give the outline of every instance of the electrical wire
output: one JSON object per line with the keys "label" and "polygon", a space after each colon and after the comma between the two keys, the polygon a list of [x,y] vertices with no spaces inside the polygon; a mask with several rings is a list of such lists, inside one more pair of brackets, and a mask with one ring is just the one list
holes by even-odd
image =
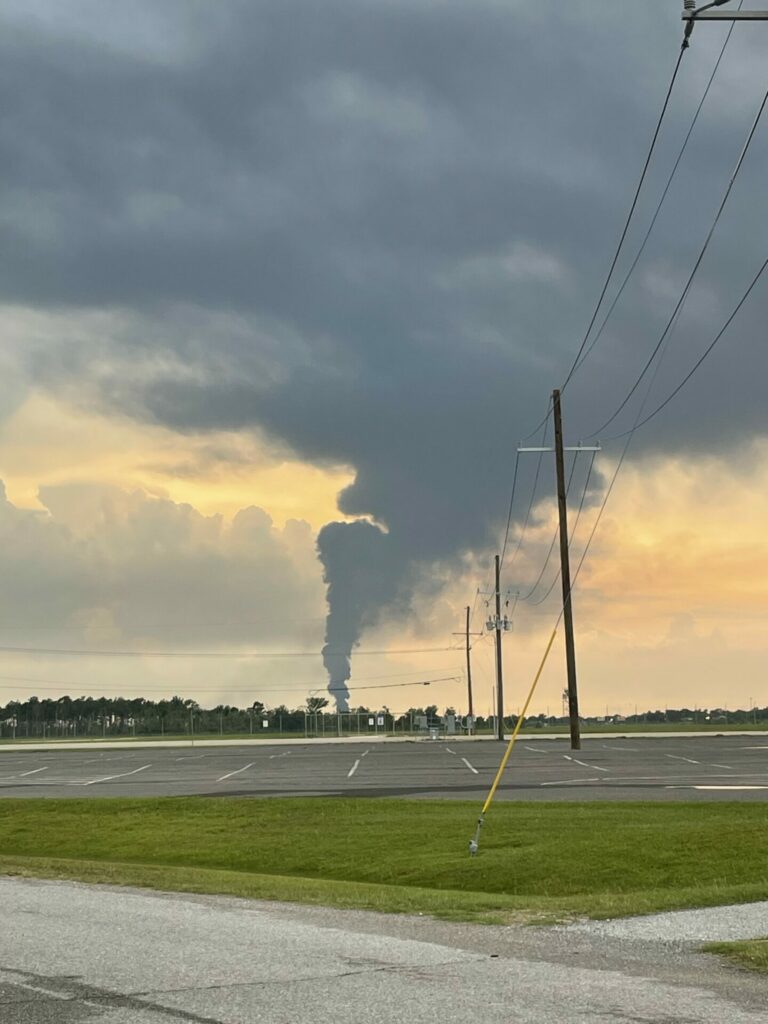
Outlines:
{"label": "electrical wire", "polygon": [[[637,430],[650,394],[653,382],[650,381],[635,418],[634,424],[629,432],[617,463],[607,488],[573,576],[572,576],[570,589],[566,598],[562,603],[553,629],[557,629],[565,613],[566,607],[572,599],[572,595],[584,565],[603,515],[628,452],[632,441]],[[586,486],[582,502],[586,494]],[[768,91],[765,98],[768,99]]]}
{"label": "electrical wire", "polygon": [[517,450],[515,462],[512,486],[505,531],[500,560],[501,564],[503,564],[504,559],[508,542],[515,497],[520,457],[520,452]]}
{"label": "electrical wire", "polygon": [[[352,685],[346,687],[350,692],[419,686],[425,686],[434,683],[459,680],[461,676],[453,676],[424,680],[420,680],[402,683],[358,686]],[[326,687],[313,688],[309,687],[267,689],[256,686],[252,686],[246,689],[227,688],[227,694],[273,694],[306,693],[311,689],[320,692],[326,692]],[[34,689],[42,691],[60,692],[62,687],[72,687],[72,692],[85,693],[97,693],[108,699],[113,700],[122,698],[105,694],[103,688],[84,687],[76,683],[62,682],[55,686],[36,685]],[[212,693],[212,687],[188,687],[184,686],[184,693]],[[7,680],[21,682],[31,682],[25,677],[0,676],[0,680]],[[157,690],[144,690],[145,693],[166,693],[171,687],[166,686]]]}
{"label": "electrical wire", "polygon": [[610,267],[588,326],[576,356],[561,388],[561,392],[565,390],[575,371],[588,340],[611,280],[627,235],[630,224],[636,208],[642,187],[653,155],[660,131],[669,103],[686,47],[682,46],[679,52],[646,158],[643,167]]}
{"label": "electrical wire", "polygon": [[[510,566],[513,565],[523,543],[533,507],[534,503],[540,475],[544,452],[539,452],[534,480],[530,499],[525,517],[517,543],[511,559]],[[545,445],[548,426],[548,417],[545,422],[541,440],[541,446]],[[510,506],[507,528],[507,535],[509,528],[509,523],[511,519],[512,507],[510,503]],[[504,559],[502,554],[499,567],[500,573],[503,567]]]}
{"label": "electrical wire", "polygon": [[[572,530],[570,532],[570,537],[568,543],[569,552],[579,524],[587,493],[595,459],[596,453],[593,453],[588,470],[582,495]],[[534,601],[531,601],[531,606],[539,606],[548,598],[560,577],[562,569],[558,568],[553,580],[546,592],[541,597]]]}
{"label": "electrical wire", "polygon": [[[728,30],[726,37],[699,103],[693,117],[646,232],[637,253],[608,309],[597,332],[572,371],[571,376],[580,369],[600,339],[610,318],[614,311],[645,249],[658,218],[680,164],[718,71],[735,26],[733,21]],[[742,8],[743,0],[739,1],[738,9]]]}
{"label": "electrical wire", "polygon": [[[656,145],[676,81],[686,46],[681,46],[649,146],[642,169],[609,269],[587,328],[575,357],[560,390],[564,391],[576,370],[584,361],[589,353],[583,354],[614,273],[630,226]],[[544,426],[545,433],[552,410],[552,402],[550,398],[545,416],[533,429],[520,440],[526,441],[533,437]],[[505,552],[511,519],[512,503],[510,503],[510,512],[508,517],[504,548]],[[691,127],[675,166],[676,170],[693,127]],[[641,249],[641,253],[658,215],[658,208]],[[524,527],[515,554],[519,551],[525,531]],[[608,319],[607,316],[600,329],[601,334]],[[618,296],[608,314],[609,316],[618,300]],[[631,269],[630,274],[639,258],[639,253]],[[626,285],[629,275],[627,275],[621,289]],[[669,182],[662,198],[662,203],[669,186]]]}
{"label": "electrical wire", "polygon": [[[550,561],[559,532],[559,527],[556,526],[546,558],[536,581],[526,595],[520,595],[520,600],[525,601],[529,600],[539,585]],[[566,486],[566,499],[569,493],[579,453],[577,450],[574,454],[574,456]]]}
{"label": "electrical wire", "polygon": [[[676,396],[693,376],[717,345],[768,267],[768,258],[763,263],[735,308],[715,337],[689,371],[664,400],[649,414],[639,421],[633,429],[638,429],[646,424],[662,411]],[[631,431],[626,431],[609,437],[607,440],[615,440],[625,437]]]}
{"label": "electrical wire", "polygon": [[397,655],[433,653],[443,653],[455,649],[450,647],[405,649],[359,650],[354,649],[350,652],[320,651],[267,652],[263,651],[231,652],[136,651],[66,649],[50,648],[33,648],[10,646],[0,646],[0,654],[30,654],[39,655],[134,658],[205,659],[255,659],[312,658],[328,655],[342,657]]}
{"label": "electrical wire", "polygon": [[[70,681],[35,677],[0,675],[0,681],[16,681],[45,684],[55,683],[59,686],[69,686],[76,687],[81,684]],[[408,676],[443,670],[440,666],[433,669],[412,670],[407,672],[393,673],[366,677],[360,676],[355,677],[357,682],[369,682],[382,679],[386,680]],[[284,687],[280,687],[270,690],[265,690],[260,688],[260,692],[290,692]],[[250,692],[254,687],[243,689],[237,688],[231,692]],[[210,687],[197,688],[207,693]]]}
{"label": "electrical wire", "polygon": [[594,437],[602,433],[616,418],[626,406],[639,386],[655,359],[670,332],[688,297],[692,284],[705,255],[749,149],[768,100],[768,90],[766,90],[758,111],[748,134],[717,211],[685,286],[665,327],[663,332],[631,388],[622,401],[609,418],[587,437]]}

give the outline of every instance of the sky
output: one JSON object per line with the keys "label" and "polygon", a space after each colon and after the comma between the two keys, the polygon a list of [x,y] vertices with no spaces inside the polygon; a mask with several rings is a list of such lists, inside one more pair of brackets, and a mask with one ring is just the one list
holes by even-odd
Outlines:
{"label": "sky", "polygon": [[[473,607],[473,631],[482,632],[493,558],[503,540],[518,444],[539,423],[579,348],[615,249],[681,44],[680,3],[664,0],[632,5],[603,0],[290,0],[170,0],[106,6],[93,0],[4,0],[0,7],[0,330],[0,539],[0,702],[37,693],[188,694],[207,704],[297,703],[328,684],[324,659],[342,691],[351,650],[350,703],[399,709],[431,703],[467,710],[461,631],[466,605]],[[660,707],[766,705],[768,578],[768,409],[764,396],[767,287],[761,280],[702,369],[662,413],[635,435],[578,578],[573,596],[582,709],[591,715]],[[652,375],[605,429],[662,334],[703,243],[766,89],[763,28],[757,23],[736,26],[651,236],[605,328],[562,395],[566,440],[603,443],[593,467],[579,454],[570,493],[573,559],[577,565],[622,451],[621,433],[666,397],[716,335],[766,256],[764,178],[768,125],[761,120],[686,302]],[[518,709],[559,611],[555,556],[544,566],[556,525],[553,456],[530,455],[520,455],[503,579],[504,601],[517,602],[505,647],[508,711]],[[684,59],[607,302],[611,302],[640,244],[725,39],[724,26],[701,24]],[[532,708],[559,714],[565,674],[560,634]],[[476,710],[491,710],[492,645],[488,636],[475,641]]]}

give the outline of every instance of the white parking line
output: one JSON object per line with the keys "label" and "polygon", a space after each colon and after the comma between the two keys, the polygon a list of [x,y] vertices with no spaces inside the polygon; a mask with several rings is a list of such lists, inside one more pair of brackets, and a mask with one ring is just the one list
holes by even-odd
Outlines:
{"label": "white parking line", "polygon": [[216,780],[218,782],[224,781],[247,770],[249,768],[254,766],[255,762],[247,765],[241,768],[231,772],[223,776]]}
{"label": "white parking line", "polygon": [[193,755],[178,757],[174,759],[177,761],[182,761],[194,759],[200,759],[205,757],[204,753],[197,755]]}
{"label": "white parking line", "polygon": [[364,758],[369,752],[370,754],[370,749],[371,748],[367,749],[361,754],[361,758]]}
{"label": "white parking line", "polygon": [[278,754],[274,754],[269,756],[269,759],[281,758],[287,756],[291,753],[290,751],[286,751]]}
{"label": "white parking line", "polygon": [[552,786],[569,785],[592,782],[602,781],[601,777],[590,777],[592,778],[562,780],[540,783],[542,787]]}
{"label": "white parking line", "polygon": [[475,774],[479,774],[478,770],[465,758],[463,756],[461,759],[468,768]]}
{"label": "white parking line", "polygon": [[455,755],[455,751],[450,748],[447,748],[446,746],[445,750],[450,754]]}
{"label": "white parking line", "polygon": [[665,756],[669,758],[674,759],[685,761],[689,763],[696,764],[700,764],[701,762],[696,760],[681,756],[677,755],[665,754]]}
{"label": "white parking line", "polygon": [[48,766],[43,767],[39,768],[26,772],[20,773],[19,777],[23,777],[31,775],[36,774],[43,771],[48,770]]}
{"label": "white parking line", "polygon": [[541,754],[545,754],[548,752],[535,747],[525,745],[525,749],[534,752]]}
{"label": "white parking line", "polygon": [[732,766],[724,765],[722,764],[710,763],[710,766],[722,768],[730,770],[734,770]]}
{"label": "white parking line", "polygon": [[609,769],[604,768],[590,764],[584,762],[572,757],[569,755],[563,755],[565,759],[570,761],[581,766],[588,767],[594,770],[599,770],[602,772],[608,772]]}
{"label": "white parking line", "polygon": [[147,764],[131,771],[84,782],[75,782],[70,784],[77,785],[88,786],[104,782],[123,777],[134,775],[150,767],[152,764]]}
{"label": "white parking line", "polygon": [[623,746],[617,746],[605,744],[600,744],[606,749],[618,750],[625,751],[629,751],[636,752],[640,748],[634,748]]}
{"label": "white parking line", "polygon": [[738,791],[761,790],[768,790],[768,786],[762,785],[699,785],[681,786],[666,786],[667,789],[687,789],[711,791]]}
{"label": "white parking line", "polygon": [[349,778],[355,773],[360,763],[360,758],[354,762],[354,763],[347,776]]}

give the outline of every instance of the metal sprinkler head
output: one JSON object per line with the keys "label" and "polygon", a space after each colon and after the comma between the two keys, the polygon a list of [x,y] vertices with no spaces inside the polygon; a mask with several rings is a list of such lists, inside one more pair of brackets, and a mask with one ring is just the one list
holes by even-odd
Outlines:
{"label": "metal sprinkler head", "polygon": [[469,853],[472,858],[478,854],[480,834],[483,823],[483,817],[481,815],[477,822],[476,829],[473,837],[469,842]]}

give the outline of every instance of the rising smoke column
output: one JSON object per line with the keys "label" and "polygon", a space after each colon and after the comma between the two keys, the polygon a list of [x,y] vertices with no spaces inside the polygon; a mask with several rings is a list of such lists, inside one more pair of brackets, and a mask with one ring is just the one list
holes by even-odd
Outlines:
{"label": "rising smoke column", "polygon": [[323,662],[329,677],[328,691],[335,700],[338,711],[348,711],[349,689],[347,684],[351,674],[351,656],[364,628],[375,623],[381,611],[395,599],[403,572],[403,561],[396,557],[389,535],[376,525],[360,520],[351,523],[333,522],[323,527],[318,535],[317,548],[324,570],[328,607]]}

